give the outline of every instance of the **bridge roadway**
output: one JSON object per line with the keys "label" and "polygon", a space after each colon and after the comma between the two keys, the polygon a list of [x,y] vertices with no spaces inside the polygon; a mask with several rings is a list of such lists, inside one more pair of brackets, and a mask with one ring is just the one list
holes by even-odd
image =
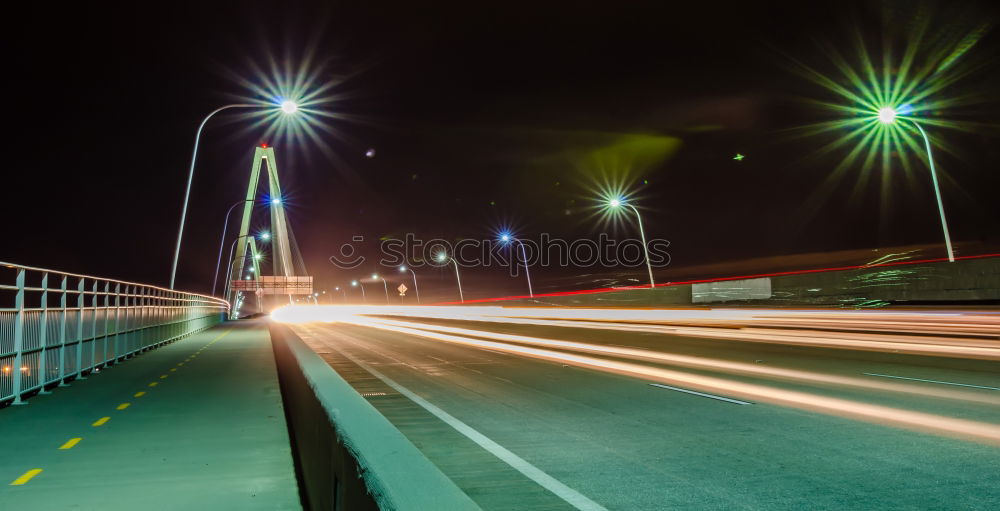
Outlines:
{"label": "bridge roadway", "polygon": [[[818,331],[815,317],[777,318],[766,330],[707,320],[681,322],[657,332],[648,324],[631,333],[600,322],[523,324],[458,319],[477,316],[470,308],[425,315],[416,308],[382,314],[372,307],[356,319],[338,312],[337,323],[293,323],[292,330],[317,352],[484,509],[506,510],[605,509],[813,509],[999,509],[1000,505],[1000,351],[996,313],[955,320],[880,316],[864,316]],[[948,351],[968,349],[979,359],[963,358]],[[498,316],[535,313],[496,308]],[[584,346],[538,344],[554,340],[580,343]],[[898,349],[877,349],[877,342],[897,343]],[[767,330],[770,334],[750,343],[746,339]],[[953,337],[942,337],[940,329],[955,329]],[[866,332],[872,322],[891,321]]]}
{"label": "bridge roadway", "polygon": [[26,405],[0,408],[0,509],[63,510],[206,510],[301,509],[270,338],[262,321],[224,324],[145,353],[46,395],[33,396]]}

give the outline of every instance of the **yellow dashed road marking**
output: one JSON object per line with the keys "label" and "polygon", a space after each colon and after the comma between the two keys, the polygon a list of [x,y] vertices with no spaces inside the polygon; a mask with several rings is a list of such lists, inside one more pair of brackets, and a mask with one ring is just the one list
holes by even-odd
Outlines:
{"label": "yellow dashed road marking", "polygon": [[110,417],[102,417],[93,423],[92,426],[97,427],[101,426],[110,420]]}
{"label": "yellow dashed road marking", "polygon": [[166,374],[160,376],[160,379],[165,379],[169,376]]}
{"label": "yellow dashed road marking", "polygon": [[152,382],[147,385],[150,387],[154,387],[158,385],[158,382]]}
{"label": "yellow dashed road marking", "polygon": [[12,485],[22,485],[26,483],[43,471],[43,469],[37,468],[28,471],[9,484]]}
{"label": "yellow dashed road marking", "polygon": [[76,438],[72,438],[70,439],[61,446],[58,448],[61,450],[65,450],[70,449],[79,443],[79,442],[83,439],[78,437]]}
{"label": "yellow dashed road marking", "polygon": [[138,398],[144,396],[145,394],[145,392],[143,391],[141,391],[134,394],[134,397]]}
{"label": "yellow dashed road marking", "polygon": [[171,368],[170,371],[172,372],[176,372],[177,370],[177,368]]}
{"label": "yellow dashed road marking", "polygon": [[123,410],[129,407],[130,405],[131,404],[127,402],[121,404],[116,407],[117,410]]}

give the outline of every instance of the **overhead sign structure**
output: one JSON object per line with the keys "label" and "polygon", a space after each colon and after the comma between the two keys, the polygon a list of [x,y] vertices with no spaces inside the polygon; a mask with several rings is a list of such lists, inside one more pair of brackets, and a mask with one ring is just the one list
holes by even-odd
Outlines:
{"label": "overhead sign structure", "polygon": [[313,276],[262,276],[256,280],[233,281],[233,290],[248,292],[252,291],[262,295],[308,295],[313,294]]}

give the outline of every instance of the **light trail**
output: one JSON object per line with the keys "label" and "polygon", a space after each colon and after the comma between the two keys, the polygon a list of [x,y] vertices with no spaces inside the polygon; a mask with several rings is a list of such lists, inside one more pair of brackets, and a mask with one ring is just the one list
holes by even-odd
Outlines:
{"label": "light trail", "polygon": [[[523,325],[567,327],[653,333],[713,339],[950,357],[1000,360],[1000,314],[858,311],[787,311],[740,309],[611,309],[468,307],[444,306],[294,306],[275,311],[275,318],[285,322],[334,321],[353,322],[358,316],[388,316],[457,321],[474,321]],[[940,335],[956,330],[964,331],[966,335],[961,337]],[[821,323],[823,329],[807,329]]]}
{"label": "light trail", "polygon": [[476,347],[607,372],[629,375],[661,383],[791,407],[913,429],[1000,445],[1000,425],[914,411],[791,390],[656,367],[583,355],[426,330],[393,324],[390,320],[362,317],[341,317],[342,322],[460,345]]}
{"label": "light trail", "polygon": [[[613,346],[489,331],[487,323],[647,332],[705,338],[969,358],[1000,359],[1000,345],[995,341],[1000,315],[979,312],[971,313],[800,311],[709,309],[596,309],[471,307],[341,306],[293,306],[274,311],[274,320],[292,323],[320,322],[349,324],[598,370],[630,375],[662,383],[865,420],[1000,444],[1000,425],[902,409],[709,376],[631,362],[620,359],[818,385],[833,385],[1000,406],[1000,396],[973,390],[937,388],[746,363],[621,346]],[[423,320],[478,322],[475,329],[429,323]],[[936,334],[964,328],[967,337],[944,337]],[[820,322],[831,330],[808,330]],[[880,332],[860,331],[878,325]]]}

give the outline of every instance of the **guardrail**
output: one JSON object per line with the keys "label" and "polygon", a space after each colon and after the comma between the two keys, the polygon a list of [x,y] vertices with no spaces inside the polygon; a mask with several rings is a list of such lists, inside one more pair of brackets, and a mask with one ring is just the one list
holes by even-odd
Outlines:
{"label": "guardrail", "polygon": [[143,351],[207,328],[223,320],[229,307],[227,302],[218,298],[172,290],[148,285],[0,262],[0,399],[0,403],[21,404],[28,394],[46,391],[47,386],[63,386],[71,379],[81,379],[94,370],[112,365]]}

